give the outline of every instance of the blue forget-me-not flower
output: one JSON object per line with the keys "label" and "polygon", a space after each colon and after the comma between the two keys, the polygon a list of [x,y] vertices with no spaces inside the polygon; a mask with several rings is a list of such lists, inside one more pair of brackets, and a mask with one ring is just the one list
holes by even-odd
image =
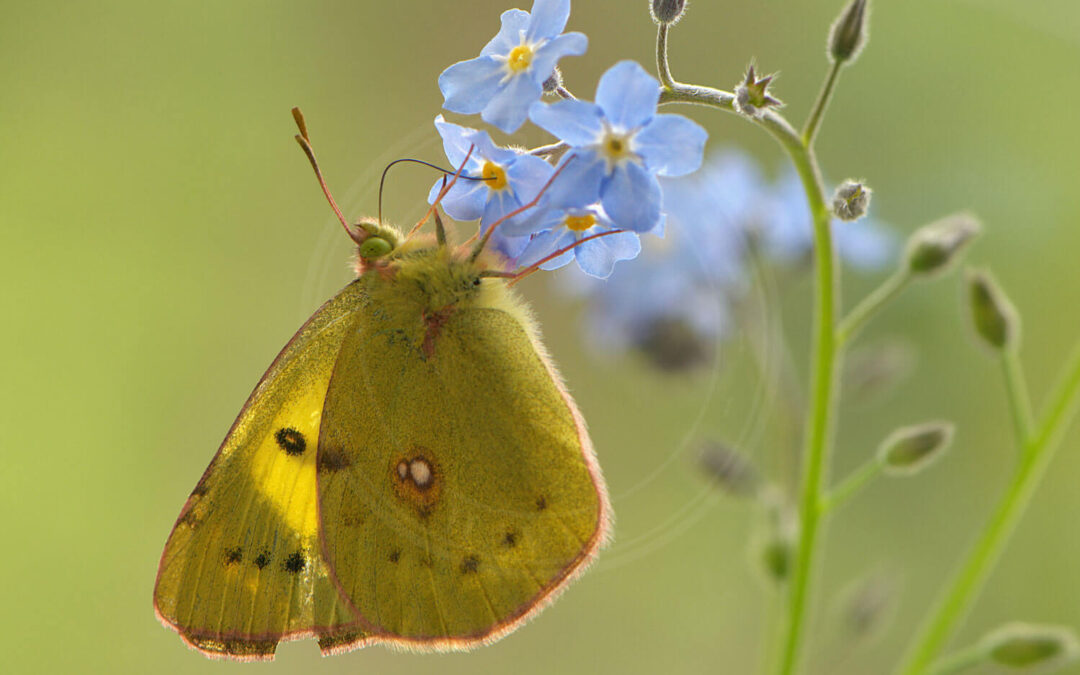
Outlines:
{"label": "blue forget-me-not flower", "polygon": [[438,83],[445,100],[444,109],[465,115],[480,113],[483,120],[508,133],[517,131],[527,118],[530,105],[540,100],[543,92],[543,83],[553,74],[558,60],[563,56],[585,54],[588,42],[586,35],[577,32],[562,34],[570,12],[570,0],[535,0],[531,13],[518,9],[508,10],[501,15],[502,27],[498,34],[483,48],[479,57],[452,65],[440,75]]}
{"label": "blue forget-me-not flower", "polygon": [[[447,214],[456,220],[467,221],[479,219],[482,232],[496,221],[521,207],[536,196],[554,173],[554,168],[546,161],[538,157],[497,146],[486,132],[465,127],[445,121],[440,114],[434,122],[443,140],[445,153],[451,165],[458,169],[469,156],[461,175],[481,180],[459,178],[440,203]],[[499,246],[508,257],[514,257],[528,240],[524,237],[517,245]],[[428,199],[430,204],[436,198],[444,183],[441,178],[432,186]],[[502,225],[495,234],[501,234]]]}
{"label": "blue forget-me-not flower", "polygon": [[[532,237],[517,261],[518,266],[527,267],[558,251],[572,246],[572,249],[540,265],[541,269],[552,270],[564,266],[574,259],[585,274],[599,278],[607,278],[611,273],[616,261],[636,258],[641,249],[640,241],[636,233],[618,230],[599,203],[584,207],[554,208],[549,203],[536,217],[533,227],[541,231]],[[516,224],[507,223],[507,233],[512,235],[517,228]]]}
{"label": "blue forget-me-not flower", "polygon": [[679,176],[693,172],[700,166],[707,134],[699,125],[680,115],[656,113],[660,92],[659,82],[634,61],[623,61],[610,68],[600,79],[594,103],[578,100],[564,100],[551,104],[533,103],[529,115],[531,120],[572,147],[564,162],[564,169],[550,189],[552,203],[583,207],[599,201],[607,215],[619,229],[642,232],[651,230],[661,223],[661,190],[657,176]]}

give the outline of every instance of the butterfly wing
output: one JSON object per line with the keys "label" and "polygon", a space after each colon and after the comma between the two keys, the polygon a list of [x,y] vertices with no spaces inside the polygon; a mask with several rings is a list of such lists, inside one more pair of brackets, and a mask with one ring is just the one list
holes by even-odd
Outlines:
{"label": "butterfly wing", "polygon": [[[609,508],[603,484],[581,417],[534,339],[514,316],[498,309],[458,310],[442,325],[429,358],[421,335],[379,328],[377,317],[348,335],[327,394],[320,441],[318,488],[325,557],[346,598],[378,640],[424,649],[462,649],[495,639],[517,627],[554,596],[594,555],[606,536]],[[353,646],[342,640],[339,650]]]}
{"label": "butterfly wing", "polygon": [[155,610],[163,623],[177,631],[188,644],[210,656],[247,660],[272,659],[278,641],[316,635],[325,649],[341,640],[352,642],[361,639],[355,615],[342,601],[320,555],[315,484],[318,432],[325,394],[338,353],[355,318],[360,295],[355,281],[317,311],[281,352],[253,392],[213,460],[183,508],[161,558],[154,594]]}

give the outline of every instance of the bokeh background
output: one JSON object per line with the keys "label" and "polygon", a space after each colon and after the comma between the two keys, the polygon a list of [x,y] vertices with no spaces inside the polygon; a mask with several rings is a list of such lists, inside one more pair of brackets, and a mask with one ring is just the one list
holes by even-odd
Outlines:
{"label": "bokeh background", "polygon": [[[451,62],[472,57],[493,33],[510,0],[378,2],[48,3],[0,2],[0,354],[0,515],[5,541],[0,560],[0,670],[7,672],[203,672],[260,668],[208,662],[159,625],[150,606],[158,555],[178,511],[261,372],[306,316],[347,281],[348,242],[340,234],[294,141],[290,106],[302,105],[329,181],[349,215],[374,213],[377,172],[397,156],[443,160],[431,122],[442,104],[435,77]],[[591,428],[618,512],[616,540],[592,571],[533,623],[494,646],[466,655],[408,655],[375,648],[324,660],[310,641],[280,646],[276,672],[672,672],[753,673],[770,643],[778,595],[752,566],[747,548],[761,523],[752,508],[715,490],[697,468],[697,443],[716,437],[741,446],[782,484],[791,479],[791,426],[783,391],[756,364],[752,338],[720,343],[714,367],[684,375],[659,374],[638,357],[608,353],[582,342],[580,308],[535,276],[523,286]],[[856,66],[845,73],[817,146],[832,179],[862,176],[876,189],[874,212],[902,233],[958,207],[981,213],[987,230],[969,258],[992,267],[1024,315],[1024,363],[1038,402],[1080,333],[1079,227],[1080,6],[1069,0],[911,0],[873,3],[871,44]],[[952,454],[918,479],[881,481],[832,520],[811,637],[810,664],[817,673],[885,673],[1002,489],[1015,458],[998,368],[971,340],[955,276],[908,292],[865,332],[862,345],[903,338],[917,359],[912,375],[881,395],[842,402],[834,476],[855,468],[896,425],[942,416],[960,428]],[[793,121],[802,122],[825,72],[824,36],[840,0],[736,2],[699,0],[673,34],[672,59],[678,79],[730,87],[750,59],[781,73],[777,91]],[[1019,531],[957,641],[964,645],[1006,620],[1019,619],[1080,627],[1079,434],[1070,433]],[[616,60],[633,57],[652,69],[654,31],[643,0],[577,0],[569,27],[590,35],[589,54],[563,62],[568,86],[589,98],[599,75]],[[763,304],[782,325],[794,372],[805,373],[810,285],[805,274],[787,275]],[[838,604],[853,585],[869,578],[887,579],[893,590],[886,623],[866,640],[845,631]],[[734,116],[690,111],[710,131],[713,146],[738,145],[775,172],[784,160],[771,138]],[[394,174],[386,192],[385,213],[400,223],[415,219],[432,175],[407,167]],[[844,295],[856,299],[885,274],[846,277]]]}

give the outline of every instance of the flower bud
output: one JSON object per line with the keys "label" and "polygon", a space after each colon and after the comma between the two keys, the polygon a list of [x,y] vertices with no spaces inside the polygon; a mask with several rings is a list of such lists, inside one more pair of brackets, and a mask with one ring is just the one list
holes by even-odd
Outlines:
{"label": "flower bud", "polygon": [[830,58],[838,62],[846,62],[855,60],[866,42],[868,35],[866,8],[868,0],[852,0],[831,26],[828,41]]}
{"label": "flower bud", "polygon": [[1019,341],[1019,318],[1012,304],[1004,294],[990,273],[985,270],[969,270],[967,276],[968,295],[974,327],[978,336],[993,349],[998,351],[1015,348]]}
{"label": "flower bud", "polygon": [[834,214],[843,221],[854,221],[860,219],[867,213],[872,193],[871,189],[860,182],[854,181],[849,179],[840,184],[834,193],[832,205]]}
{"label": "flower bud", "polygon": [[908,240],[905,264],[912,275],[926,277],[946,272],[966,249],[972,240],[981,233],[981,224],[973,215],[966,213],[956,213],[916,230]]}
{"label": "flower bud", "polygon": [[651,321],[641,329],[638,335],[634,336],[634,345],[652,366],[663,372],[674,373],[689,372],[710,363],[715,351],[715,345],[686,321],[679,319],[658,318]]}
{"label": "flower bud", "polygon": [[721,489],[736,497],[752,497],[757,493],[761,480],[756,469],[746,457],[731,447],[719,442],[711,441],[704,445],[701,456],[701,467],[709,477],[713,479]]}
{"label": "flower bud", "polygon": [[876,397],[885,394],[910,375],[918,359],[918,353],[911,343],[897,338],[865,346],[856,347],[844,361],[843,382],[843,391],[850,393],[850,399],[860,405],[874,401]]}
{"label": "flower bud", "polygon": [[563,85],[563,79],[561,71],[558,67],[555,67],[552,73],[542,84],[542,91],[549,94],[554,93]]}
{"label": "flower bud", "polygon": [[897,475],[909,475],[919,472],[943,454],[951,442],[955,427],[949,422],[931,422],[897,429],[885,439],[879,448],[878,459],[886,473]]}
{"label": "flower bud", "polygon": [[790,574],[794,556],[794,547],[793,542],[786,538],[778,536],[763,541],[759,551],[761,567],[768,580],[777,584],[785,583]]}
{"label": "flower bud", "polygon": [[1013,623],[1004,626],[986,636],[981,642],[989,660],[996,664],[1016,669],[1023,668],[1041,667],[1049,665],[1061,666],[1076,659],[1080,652],[1076,635],[1068,628],[1057,626],[1043,626],[1020,623]]}
{"label": "flower bud", "polygon": [[685,11],[686,0],[651,0],[650,11],[653,21],[660,25],[671,25],[677,22],[682,16]]}
{"label": "flower bud", "polygon": [[769,91],[774,75],[756,77],[754,64],[751,63],[743,80],[736,85],[734,105],[737,111],[749,117],[761,118],[767,109],[783,107],[784,103],[771,95]]}

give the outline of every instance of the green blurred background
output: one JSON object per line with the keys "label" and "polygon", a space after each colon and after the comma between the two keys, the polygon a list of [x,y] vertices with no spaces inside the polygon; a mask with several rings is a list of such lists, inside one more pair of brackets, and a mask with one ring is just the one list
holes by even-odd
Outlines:
{"label": "green blurred background", "polygon": [[[200,672],[254,667],[207,662],[154,620],[151,593],[158,557],[174,518],[259,375],[303,319],[347,280],[348,241],[340,235],[294,140],[290,106],[303,106],[327,177],[349,215],[374,213],[377,172],[397,156],[443,160],[431,120],[439,111],[438,72],[479,51],[512,1],[47,3],[0,3],[0,207],[2,347],[0,514],[6,545],[0,560],[0,669],[9,672]],[[276,672],[753,672],[765,649],[778,598],[747,561],[758,518],[749,507],[715,492],[695,468],[696,442],[711,435],[735,442],[790,481],[790,425],[780,397],[753,366],[752,340],[722,345],[718,369],[689,376],[659,376],[636,359],[600,358],[581,342],[577,312],[542,278],[523,284],[592,430],[617,511],[616,541],[590,573],[533,623],[494,646],[466,655],[407,655],[376,647],[324,660],[310,641],[280,646]],[[971,207],[988,225],[971,258],[992,267],[1024,314],[1024,361],[1038,402],[1080,332],[1079,219],[1080,6],[1070,0],[908,0],[873,3],[873,39],[860,62],[846,73],[817,145],[828,175],[865,177],[876,190],[875,213],[905,231],[948,211]],[[951,456],[918,479],[882,481],[832,521],[808,659],[817,673],[884,673],[1002,489],[1015,456],[998,369],[970,339],[956,276],[911,290],[865,333],[868,345],[903,333],[918,355],[916,372],[899,387],[872,400],[844,402],[834,475],[853,469],[894,426],[939,417],[954,419],[960,430]],[[672,61],[678,79],[730,87],[753,55],[764,71],[781,70],[777,91],[793,121],[802,122],[825,71],[824,34],[841,0],[734,2],[699,0],[673,34]],[[1030,511],[957,642],[965,644],[1004,621],[1016,619],[1080,626],[1079,435],[1070,433]],[[563,63],[569,87],[589,98],[599,75],[617,59],[634,58],[651,67],[654,32],[643,0],[577,0],[569,27],[590,35],[590,53]],[[859,642],[841,629],[835,599],[868,574],[893,580],[895,609],[879,635]],[[783,160],[773,140],[731,115],[691,112],[710,129],[712,145],[738,144],[775,169]],[[805,278],[785,285],[769,304],[782,311],[794,364],[804,372],[810,284]],[[432,175],[405,167],[389,183],[384,210],[399,223],[416,219]],[[855,299],[878,279],[848,274],[844,294]]]}

